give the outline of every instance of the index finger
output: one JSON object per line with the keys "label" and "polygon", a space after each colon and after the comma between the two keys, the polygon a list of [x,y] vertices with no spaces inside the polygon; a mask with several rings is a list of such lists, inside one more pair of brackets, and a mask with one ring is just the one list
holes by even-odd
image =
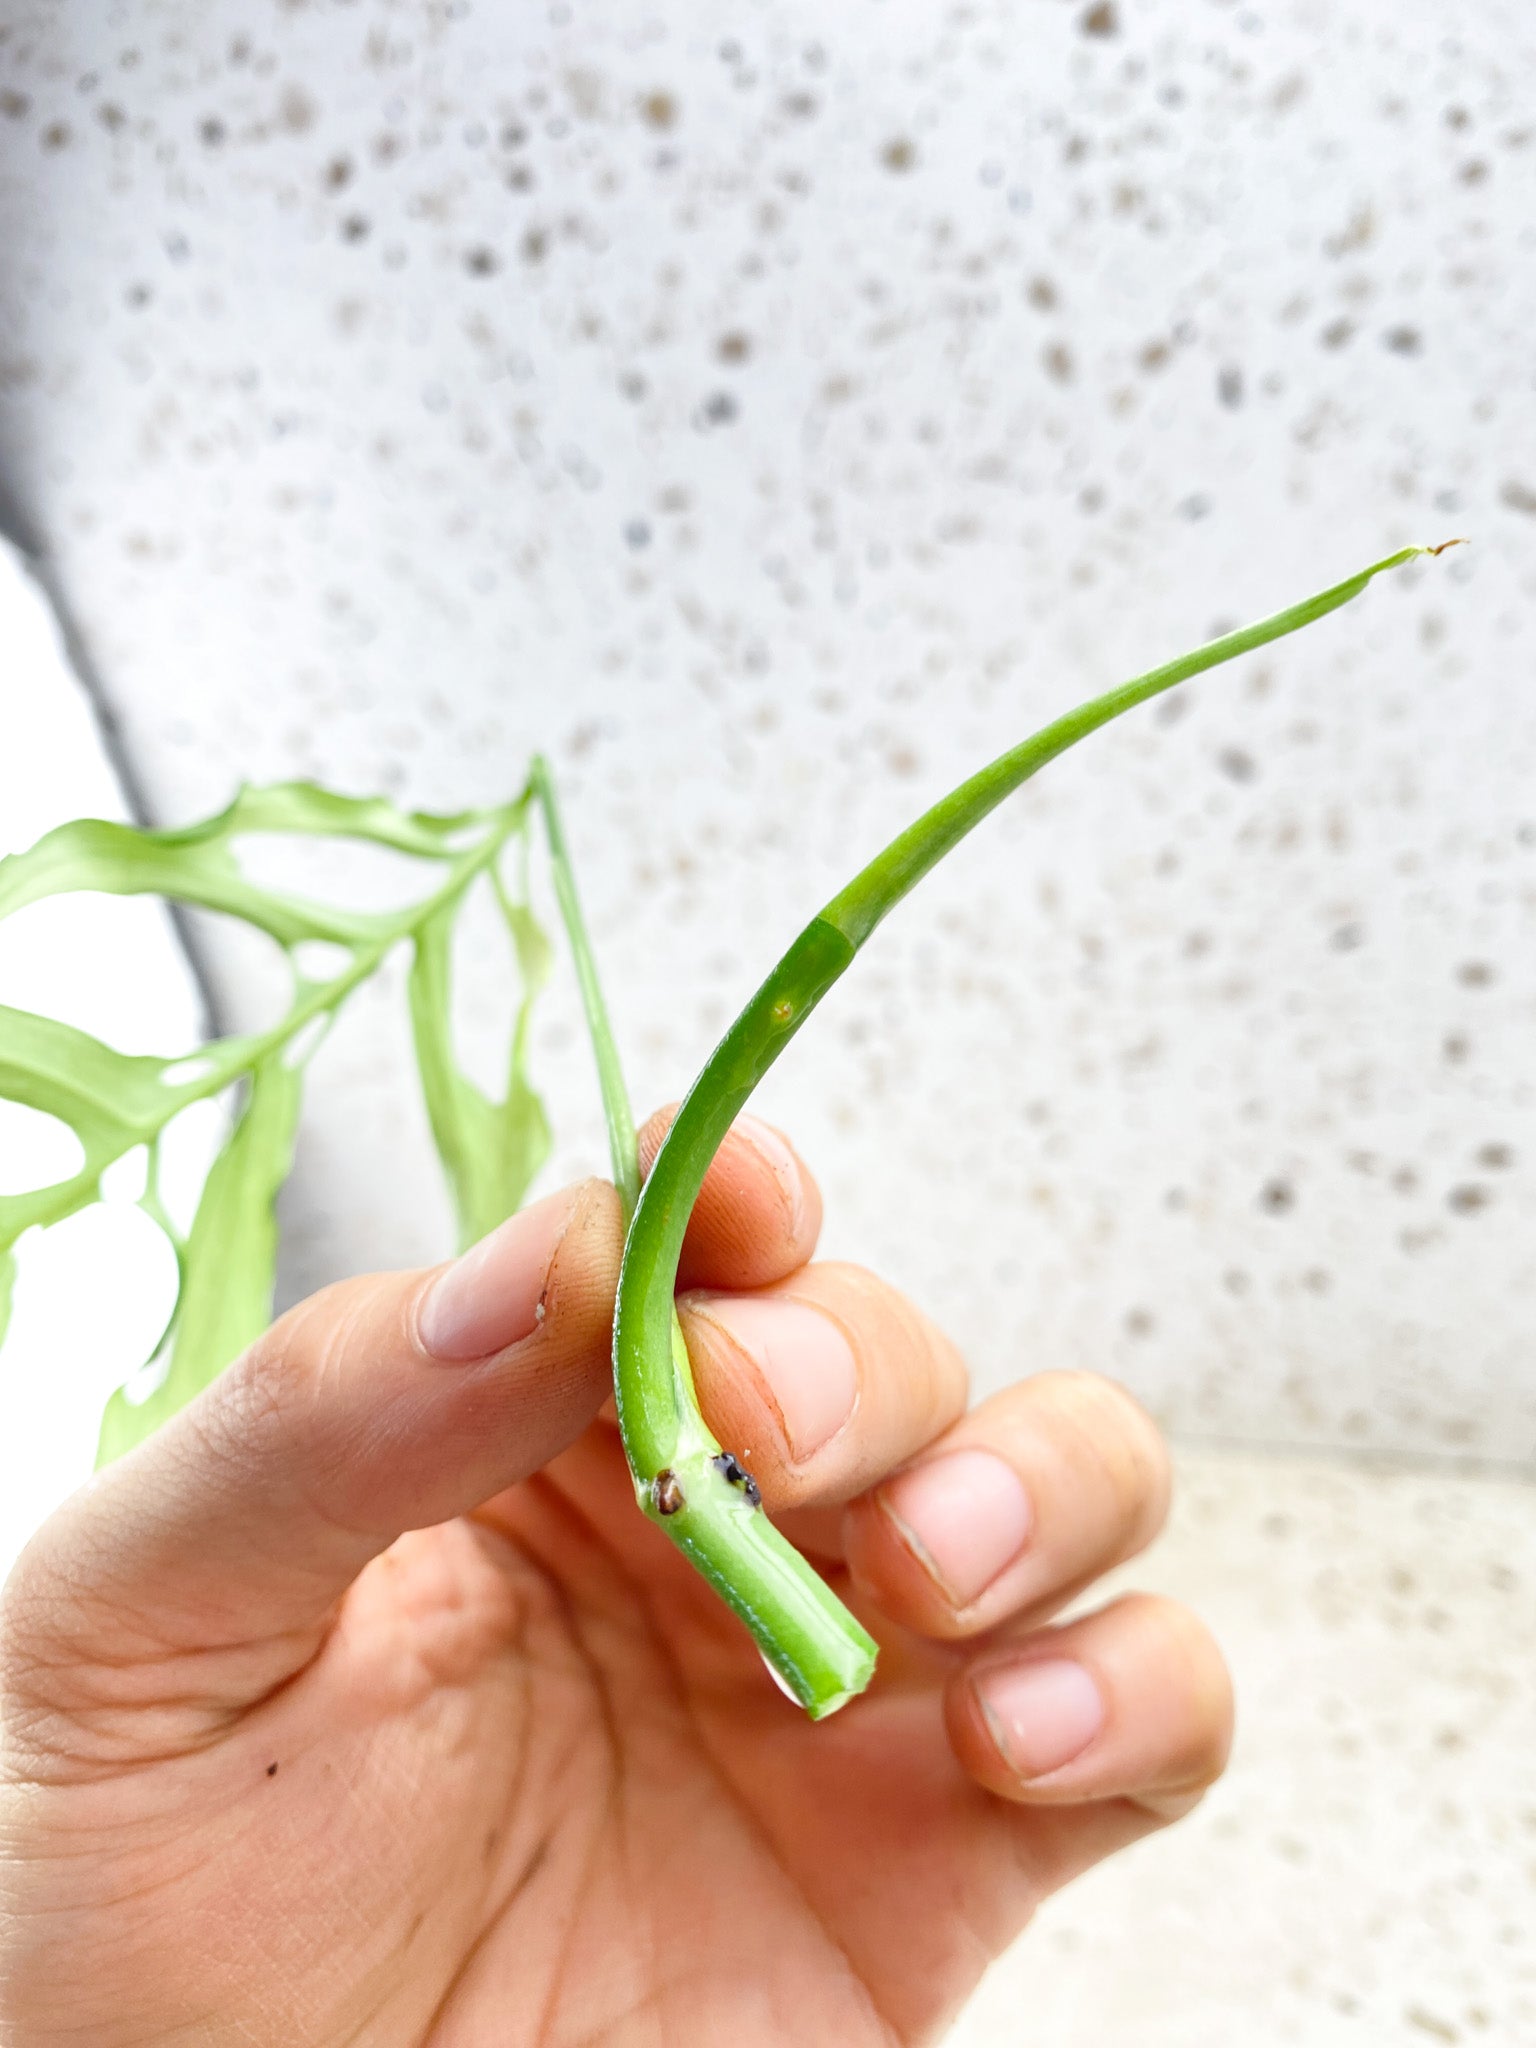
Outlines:
{"label": "index finger", "polygon": [[[813,1178],[783,1133],[754,1116],[742,1115],[731,1128],[711,1164],[690,1219],[679,1268],[678,1287],[738,1290],[764,1286],[788,1277],[806,1263],[815,1249],[822,1220],[821,1196]],[[652,1115],[638,1135],[641,1176],[648,1174],[677,1110],[675,1104]]]}

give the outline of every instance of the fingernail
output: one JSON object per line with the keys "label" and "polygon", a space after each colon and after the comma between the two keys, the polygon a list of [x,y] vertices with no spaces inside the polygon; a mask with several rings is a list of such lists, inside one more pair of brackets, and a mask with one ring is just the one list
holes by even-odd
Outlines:
{"label": "fingernail", "polygon": [[696,1295],[689,1297],[688,1310],[715,1325],[757,1374],[767,1401],[778,1411],[791,1461],[801,1464],[826,1444],[851,1418],[858,1395],[857,1367],[850,1344],[836,1323],[814,1306],[783,1297]]}
{"label": "fingernail", "polygon": [[1012,1467],[992,1452],[976,1449],[943,1453],[899,1475],[880,1489],[877,1499],[904,1543],[955,1608],[967,1607],[1023,1551],[1033,1517],[1024,1487]]}
{"label": "fingernail", "polygon": [[1096,1682],[1082,1665],[1062,1659],[1041,1659],[993,1669],[974,1680],[976,1693],[997,1748],[1007,1764],[1023,1778],[1036,1778],[1062,1768],[1076,1758],[1102,1729],[1105,1717],[1104,1704]]}
{"label": "fingernail", "polygon": [[804,1213],[804,1195],[800,1164],[788,1141],[778,1132],[755,1116],[742,1115],[731,1128],[770,1169],[784,1196],[790,1237],[797,1240],[802,1226]]}
{"label": "fingernail", "polygon": [[486,1357],[532,1334],[542,1318],[541,1300],[552,1260],[579,1198],[566,1189],[511,1217],[469,1249],[434,1281],[418,1308],[417,1331],[424,1350],[443,1362],[463,1362]]}

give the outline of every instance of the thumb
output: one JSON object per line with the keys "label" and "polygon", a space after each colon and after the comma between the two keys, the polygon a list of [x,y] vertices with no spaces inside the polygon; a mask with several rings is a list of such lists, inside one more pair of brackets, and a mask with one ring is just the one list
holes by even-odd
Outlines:
{"label": "thumb", "polygon": [[569,1443],[596,1414],[610,1386],[608,1349],[622,1240],[621,1210],[613,1187],[593,1179],[515,1215],[446,1269],[355,1278],[318,1293],[282,1318],[182,1413],[68,1500],[27,1547],[6,1590],[7,1622],[37,1669],[113,1664],[195,1654],[210,1697],[234,1690],[251,1699],[304,1663],[336,1600],[366,1563],[402,1532],[448,1520],[530,1475]]}

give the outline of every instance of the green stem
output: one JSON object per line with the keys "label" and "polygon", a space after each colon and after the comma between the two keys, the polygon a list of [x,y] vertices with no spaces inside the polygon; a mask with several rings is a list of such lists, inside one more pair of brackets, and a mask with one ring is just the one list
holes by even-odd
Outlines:
{"label": "green stem", "polygon": [[1002,799],[1085,735],[1176,684],[1309,624],[1358,596],[1376,575],[1439,549],[1407,548],[1311,598],[1119,686],[1053,722],[973,776],[896,838],[800,933],[710,1056],[663,1142],[629,1228],[616,1305],[613,1365],[620,1423],[641,1507],[676,1542],[746,1622],[765,1657],[814,1718],[833,1711],[869,1682],[876,1646],[844,1605],[713,1464],[710,1439],[698,1416],[685,1352],[673,1336],[675,1276],[689,1215],[715,1151],[757,1085],[887,912]]}
{"label": "green stem", "polygon": [[639,1168],[634,1118],[616,1042],[596,968],[595,958],[580,902],[548,760],[540,754],[531,765],[528,788],[543,809],[556,897],[568,938],[598,1072],[615,1183],[621,1198],[626,1227],[633,1215],[639,1198]]}

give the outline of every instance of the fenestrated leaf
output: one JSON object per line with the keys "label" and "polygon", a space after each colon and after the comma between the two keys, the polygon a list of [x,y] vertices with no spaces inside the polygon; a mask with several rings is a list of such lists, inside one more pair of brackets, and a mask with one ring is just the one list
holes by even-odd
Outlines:
{"label": "fenestrated leaf", "polygon": [[[85,1156],[79,1172],[51,1186],[0,1198],[0,1339],[16,1270],[12,1248],[27,1229],[52,1224],[100,1199],[103,1172],[136,1145],[148,1146],[151,1172],[140,1205],[165,1229],[177,1252],[181,1278],[164,1380],[144,1403],[114,1397],[102,1424],[101,1457],[117,1456],[200,1390],[263,1328],[270,1314],[276,1243],[272,1203],[291,1163],[304,1057],[351,993],[404,941],[417,943],[412,999],[433,1122],[465,1231],[475,1236],[513,1210],[549,1149],[548,1126],[525,1073],[527,1005],[548,967],[544,937],[520,905],[508,912],[526,989],[516,1025],[507,1100],[494,1103],[459,1071],[451,1049],[447,939],[471,880],[494,867],[507,838],[526,822],[527,796],[499,808],[441,816],[402,812],[384,799],[345,797],[304,782],[242,790],[224,812],[186,828],[153,832],[98,819],[59,826],[27,852],[0,860],[0,917],[67,890],[159,894],[242,918],[289,950],[316,938],[341,945],[345,963],[329,981],[314,981],[294,963],[293,997],[287,1015],[266,1031],[217,1041],[197,1054],[159,1058],[126,1055],[59,1021],[0,1006],[0,1096],[56,1116],[75,1132]],[[396,911],[352,913],[270,889],[246,877],[235,855],[240,837],[263,833],[353,838],[423,858],[436,868],[426,894]],[[208,1177],[191,1234],[180,1242],[160,1199],[155,1171],[160,1136],[178,1111],[245,1082],[246,1103]]]}
{"label": "fenestrated leaf", "polygon": [[164,1379],[142,1404],[131,1404],[121,1389],[110,1398],[103,1416],[97,1459],[99,1466],[127,1451],[200,1391],[266,1327],[271,1315],[277,1244],[274,1202],[291,1166],[301,1094],[301,1074],[277,1057],[260,1064],[252,1075],[247,1101],[205,1183],[189,1237],[181,1253],[181,1292],[170,1338],[170,1360]]}
{"label": "fenestrated leaf", "polygon": [[0,1197],[0,1248],[10,1248],[25,1229],[59,1220],[93,1197],[103,1170],[134,1145],[151,1140],[178,1110],[207,1090],[195,1083],[174,1084],[164,1077],[187,1062],[121,1054],[90,1035],[60,1021],[0,1005],[0,1096],[57,1117],[75,1132],[85,1156],[78,1173],[48,1187]]}

